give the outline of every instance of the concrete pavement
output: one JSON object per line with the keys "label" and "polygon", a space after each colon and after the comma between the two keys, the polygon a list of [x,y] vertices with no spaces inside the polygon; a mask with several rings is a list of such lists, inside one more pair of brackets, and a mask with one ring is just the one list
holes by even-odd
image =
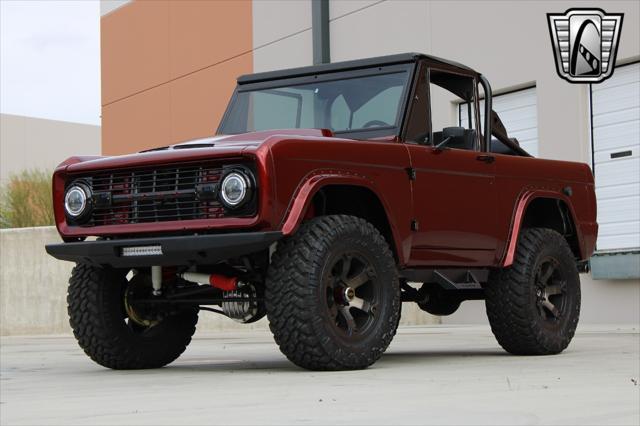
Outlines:
{"label": "concrete pavement", "polygon": [[436,326],[404,327],[381,360],[370,369],[363,371],[321,373],[304,371],[290,364],[280,353],[268,333],[252,331],[229,334],[198,335],[180,359],[164,369],[143,371],[111,371],[95,365],[84,355],[70,336],[44,337],[5,337],[1,339],[0,418],[2,425],[51,424],[79,425],[84,424],[404,424],[640,424],[640,335],[636,326],[581,328],[569,349],[559,356],[537,357],[510,356],[500,349],[487,327]]}

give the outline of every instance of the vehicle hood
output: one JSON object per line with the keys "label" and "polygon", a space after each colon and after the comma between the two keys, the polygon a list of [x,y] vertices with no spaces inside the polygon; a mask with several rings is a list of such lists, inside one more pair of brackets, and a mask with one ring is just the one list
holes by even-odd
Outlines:
{"label": "vehicle hood", "polygon": [[168,146],[151,149],[132,154],[113,156],[71,157],[58,167],[65,168],[68,173],[129,167],[140,167],[188,161],[195,161],[219,158],[241,158],[252,154],[268,139],[275,136],[297,137],[308,138],[330,138],[334,135],[329,130],[315,129],[287,129],[283,130],[273,130],[232,135],[220,135],[192,140]]}

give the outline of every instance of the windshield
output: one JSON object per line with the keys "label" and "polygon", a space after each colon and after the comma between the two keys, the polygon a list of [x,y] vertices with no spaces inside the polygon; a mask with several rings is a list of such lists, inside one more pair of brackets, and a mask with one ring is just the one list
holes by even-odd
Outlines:
{"label": "windshield", "polygon": [[344,78],[338,78],[346,72],[323,75],[325,81],[314,81],[309,83],[309,77],[297,84],[292,84],[270,87],[262,85],[258,90],[239,88],[219,128],[220,134],[232,134],[275,129],[316,128],[330,129],[335,133],[358,132],[371,132],[378,136],[395,134],[401,117],[401,111],[409,74],[408,66],[398,71],[353,77],[353,73]]}

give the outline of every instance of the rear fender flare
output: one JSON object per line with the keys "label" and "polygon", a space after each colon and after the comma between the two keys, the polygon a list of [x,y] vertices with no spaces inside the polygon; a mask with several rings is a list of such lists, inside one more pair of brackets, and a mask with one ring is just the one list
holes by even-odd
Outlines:
{"label": "rear fender flare", "polygon": [[581,253],[581,258],[584,250],[582,236],[573,206],[569,197],[562,193],[546,190],[525,191],[519,198],[514,211],[512,222],[510,229],[509,237],[507,241],[505,252],[500,263],[500,267],[508,267],[512,265],[515,257],[518,239],[522,228],[522,224],[528,207],[532,201],[538,198],[556,199],[564,202],[568,209],[574,224],[574,230],[578,239],[578,247]]}

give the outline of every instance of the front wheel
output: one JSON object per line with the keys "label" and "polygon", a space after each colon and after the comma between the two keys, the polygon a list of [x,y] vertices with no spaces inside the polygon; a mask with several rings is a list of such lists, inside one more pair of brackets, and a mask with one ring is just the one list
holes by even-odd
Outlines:
{"label": "front wheel", "polygon": [[362,219],[350,216],[337,215],[320,217],[303,224],[294,236],[279,243],[268,273],[266,285],[266,308],[271,330],[278,345],[287,358],[299,366],[313,370],[338,370],[366,368],[377,360],[387,348],[396,332],[400,313],[400,288],[394,259],[386,241],[376,228]]}
{"label": "front wheel", "polygon": [[115,369],[135,369],[158,368],[172,362],[185,350],[193,335],[198,318],[197,308],[190,308],[168,313],[153,311],[136,306],[131,301],[150,292],[151,285],[149,276],[140,274],[127,281],[125,271],[79,264],[73,269],[69,284],[67,301],[71,327],[80,346],[91,359],[105,367]]}
{"label": "front wheel", "polygon": [[580,309],[580,283],[575,258],[565,238],[554,230],[542,228],[531,228],[523,231],[518,242],[516,256],[511,267],[493,272],[486,288],[486,309],[493,333],[501,346],[509,353],[523,355],[543,355],[560,353],[567,347],[574,335],[578,321]]}

